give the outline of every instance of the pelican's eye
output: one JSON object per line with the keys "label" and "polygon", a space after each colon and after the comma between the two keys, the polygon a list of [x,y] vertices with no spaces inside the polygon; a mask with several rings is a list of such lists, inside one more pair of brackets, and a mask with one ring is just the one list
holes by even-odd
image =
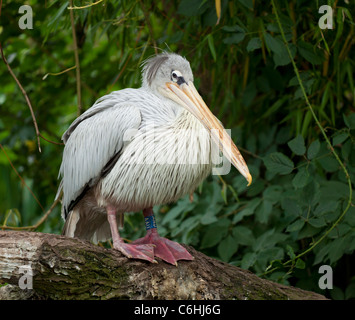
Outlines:
{"label": "pelican's eye", "polygon": [[174,82],[178,82],[179,77],[182,77],[182,75],[179,71],[175,70],[173,70],[171,74],[171,80]]}

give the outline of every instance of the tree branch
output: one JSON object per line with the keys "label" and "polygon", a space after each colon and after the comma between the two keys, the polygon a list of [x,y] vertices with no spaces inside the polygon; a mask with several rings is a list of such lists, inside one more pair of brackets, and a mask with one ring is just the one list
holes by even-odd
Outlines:
{"label": "tree branch", "polygon": [[73,6],[72,1],[70,1],[70,7],[67,8],[70,10],[74,10],[85,9],[93,6],[98,4],[102,2],[104,0],[99,0],[95,2],[88,5],[77,7],[78,6]]}
{"label": "tree branch", "polygon": [[44,214],[37,223],[31,226],[18,227],[14,227],[6,226],[6,224],[0,226],[0,229],[4,230],[8,229],[9,230],[27,230],[32,231],[30,230],[35,230],[47,219],[49,215],[60,201],[61,201],[61,193],[55,200],[50,207]]}
{"label": "tree branch", "polygon": [[[268,281],[260,278],[250,272],[208,257],[190,247],[185,246],[194,257],[194,261],[180,261],[176,267],[160,261],[156,264],[126,258],[119,252],[113,249],[106,249],[83,240],[50,234],[28,232],[0,231],[0,284],[9,284],[0,287],[0,298],[25,299],[178,299],[235,299],[239,300],[268,299],[303,299],[312,300],[326,299],[322,295]],[[31,267],[33,277],[32,281],[33,289],[22,290],[19,286],[19,280],[24,274],[18,271],[25,265]]]}

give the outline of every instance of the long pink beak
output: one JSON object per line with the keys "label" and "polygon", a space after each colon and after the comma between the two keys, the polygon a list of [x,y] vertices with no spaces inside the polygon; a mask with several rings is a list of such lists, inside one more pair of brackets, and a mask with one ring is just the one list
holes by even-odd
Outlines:
{"label": "long pink beak", "polygon": [[211,132],[211,136],[218,145],[224,155],[246,179],[248,182],[248,187],[252,182],[252,177],[245,161],[233,141],[224,128],[210,110],[201,97],[192,82],[184,83],[180,85],[180,86],[173,82],[168,82],[166,85],[170,92],[169,96],[170,96],[177,102],[183,106],[189,111]]}

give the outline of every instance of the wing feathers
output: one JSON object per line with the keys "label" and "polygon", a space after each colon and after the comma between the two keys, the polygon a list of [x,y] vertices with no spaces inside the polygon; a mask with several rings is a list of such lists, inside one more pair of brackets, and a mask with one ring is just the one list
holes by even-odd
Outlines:
{"label": "wing feathers", "polygon": [[[126,103],[120,103],[95,113],[88,117],[83,117],[78,124],[75,124],[74,129],[70,131],[66,137],[66,143],[63,154],[63,158],[60,173],[63,179],[61,184],[63,188],[63,204],[65,213],[74,206],[70,205],[76,203],[78,198],[83,196],[83,191],[97,183],[100,178],[101,174],[107,174],[117,160],[120,152],[124,145],[124,134],[127,130],[134,129],[138,129],[142,120],[139,109]],[[71,126],[68,131],[73,127]]]}

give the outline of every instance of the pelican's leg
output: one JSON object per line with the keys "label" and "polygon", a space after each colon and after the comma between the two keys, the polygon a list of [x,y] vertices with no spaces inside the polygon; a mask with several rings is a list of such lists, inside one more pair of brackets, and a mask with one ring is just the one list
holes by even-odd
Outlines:
{"label": "pelican's leg", "polygon": [[113,243],[113,247],[118,250],[122,253],[129,258],[141,259],[156,263],[156,260],[154,260],[154,246],[151,244],[128,244],[123,241],[119,234],[117,225],[116,214],[116,209],[109,206],[105,209],[107,209],[107,215],[110,226]]}
{"label": "pelican's leg", "polygon": [[149,208],[142,211],[145,218],[147,232],[145,237],[139,239],[134,241],[133,244],[154,244],[154,255],[171,264],[176,265],[178,260],[192,260],[194,259],[188,251],[182,246],[178,243],[165,238],[159,236],[155,222],[154,214],[152,208]]}

